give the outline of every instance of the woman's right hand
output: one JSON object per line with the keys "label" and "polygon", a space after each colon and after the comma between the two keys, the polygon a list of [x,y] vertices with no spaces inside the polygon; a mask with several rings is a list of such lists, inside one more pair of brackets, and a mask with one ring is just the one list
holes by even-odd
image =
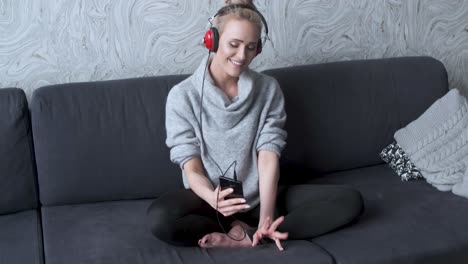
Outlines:
{"label": "woman's right hand", "polygon": [[219,211],[222,215],[226,217],[234,214],[244,209],[251,208],[246,202],[245,198],[238,198],[224,199],[235,190],[231,189],[233,188],[228,188],[224,190],[221,190],[219,185],[212,194],[211,202],[209,203],[215,210]]}

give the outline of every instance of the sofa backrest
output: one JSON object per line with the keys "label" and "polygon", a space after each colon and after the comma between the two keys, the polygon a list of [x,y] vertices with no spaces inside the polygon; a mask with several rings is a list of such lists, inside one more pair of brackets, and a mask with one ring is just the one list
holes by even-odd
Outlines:
{"label": "sofa backrest", "polygon": [[301,174],[319,174],[373,165],[382,163],[378,153],[393,140],[394,132],[422,114],[430,105],[448,91],[448,83],[446,70],[441,62],[429,57],[404,57],[384,59],[340,62],[268,70],[264,72],[274,77],[279,81],[285,96],[285,106],[288,117],[286,127],[288,134],[287,145],[283,153],[282,168],[295,177],[309,177]]}
{"label": "sofa backrest", "polygon": [[37,193],[32,139],[29,113],[28,106],[25,94],[23,90],[16,88],[4,88],[0,90],[0,214],[5,214],[25,210],[32,209],[37,207]]}
{"label": "sofa backrest", "polygon": [[31,102],[31,113],[41,202],[45,205],[56,205],[126,199],[151,198],[156,197],[165,192],[182,186],[180,168],[170,162],[168,149],[165,144],[165,103],[169,89],[188,76],[175,76],[153,77],[96,82],[65,84],[43,87],[34,91]]}
{"label": "sofa backrest", "polygon": [[[181,187],[180,169],[169,161],[169,152],[165,144],[165,100],[170,88],[188,76],[178,75],[98,82],[66,84],[43,87],[35,90],[31,103],[32,124],[41,202],[46,205],[53,205],[99,201],[156,197],[169,190]],[[392,141],[394,132],[416,118],[436,100],[448,91],[447,73],[442,63],[430,57],[407,57],[398,58],[340,62],[275,69],[264,71],[278,80],[284,93],[286,102],[288,141],[281,160],[282,173],[289,173],[287,183],[319,174],[373,165],[382,163],[378,153]]]}

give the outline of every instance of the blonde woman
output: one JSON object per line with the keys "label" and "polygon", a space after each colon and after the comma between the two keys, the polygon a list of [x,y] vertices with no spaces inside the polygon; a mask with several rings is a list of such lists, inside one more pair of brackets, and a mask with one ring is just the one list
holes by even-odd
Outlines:
{"label": "blonde woman", "polygon": [[[283,250],[282,241],[288,239],[307,239],[326,233],[351,222],[359,215],[363,207],[360,193],[344,186],[301,185],[278,187],[279,171],[279,159],[286,142],[287,133],[283,128],[286,121],[283,95],[278,83],[275,79],[249,69],[250,62],[261,52],[261,32],[267,23],[251,1],[226,1],[226,6],[220,9],[214,19],[215,32],[209,37],[207,45],[213,52],[190,77],[171,89],[167,99],[166,116],[167,145],[170,149],[171,160],[180,166],[184,183],[186,189],[168,193],[155,200],[149,208],[148,213],[152,233],[159,239],[171,244],[181,246],[220,247],[249,247],[271,242],[275,243],[279,250]],[[223,173],[230,177],[235,174],[243,185],[243,198],[228,198],[234,189],[220,189],[219,178]]]}

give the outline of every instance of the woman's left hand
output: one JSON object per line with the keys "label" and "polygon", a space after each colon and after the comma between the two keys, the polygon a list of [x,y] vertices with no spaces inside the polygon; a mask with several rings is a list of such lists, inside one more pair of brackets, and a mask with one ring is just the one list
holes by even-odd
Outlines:
{"label": "woman's left hand", "polygon": [[284,233],[277,231],[276,231],[278,227],[284,220],[284,216],[282,216],[278,218],[272,223],[270,217],[267,217],[264,222],[258,229],[253,236],[253,241],[252,245],[253,247],[257,245],[262,238],[269,238],[275,241],[275,242],[277,246],[280,251],[283,251],[284,249],[281,244],[280,240],[286,240],[288,237],[288,233]]}

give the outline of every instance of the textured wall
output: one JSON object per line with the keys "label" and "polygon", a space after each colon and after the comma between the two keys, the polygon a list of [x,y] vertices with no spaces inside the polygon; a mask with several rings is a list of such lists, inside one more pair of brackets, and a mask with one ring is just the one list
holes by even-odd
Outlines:
{"label": "textured wall", "polygon": [[[224,1],[218,0],[0,0],[0,87],[16,86],[25,89],[29,97],[34,88],[50,84],[81,81],[113,79],[141,76],[188,73],[192,72],[206,52],[199,42],[206,28],[207,18],[216,12]],[[276,67],[319,62],[412,55],[430,55],[442,61],[448,69],[451,87],[457,87],[468,93],[468,0],[261,0],[256,0],[257,5],[269,23],[272,42],[267,44],[262,54],[254,62],[252,67],[258,70]]]}

